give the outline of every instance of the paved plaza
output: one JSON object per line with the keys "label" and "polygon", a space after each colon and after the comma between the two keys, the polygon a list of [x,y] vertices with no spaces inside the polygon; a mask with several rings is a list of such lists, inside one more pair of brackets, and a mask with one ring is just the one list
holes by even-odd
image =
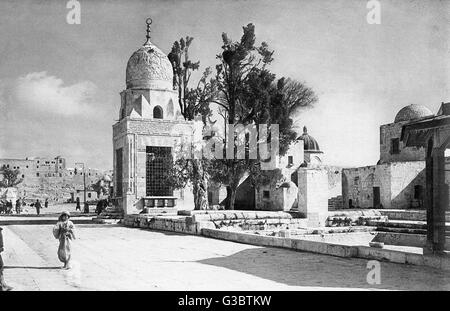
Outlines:
{"label": "paved plaza", "polygon": [[4,230],[5,250],[3,256],[5,263],[5,277],[9,284],[17,290],[244,290],[341,290],[364,289],[425,290],[450,290],[450,273],[430,268],[388,263],[381,263],[381,285],[369,285],[366,280],[368,272],[366,260],[352,258],[348,259],[274,248],[259,247],[197,236],[151,231],[112,225],[82,224],[77,225],[78,238],[74,246],[74,268],[68,271],[60,269],[62,265],[58,260],[56,253],[58,244],[52,235],[52,225],[42,224],[3,225]]}

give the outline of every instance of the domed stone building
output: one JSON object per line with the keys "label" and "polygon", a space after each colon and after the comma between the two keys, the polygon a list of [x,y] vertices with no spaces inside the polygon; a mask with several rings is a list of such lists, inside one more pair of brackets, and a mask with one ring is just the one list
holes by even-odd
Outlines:
{"label": "domed stone building", "polygon": [[119,113],[119,121],[113,125],[114,171],[114,195],[117,207],[127,214],[139,213],[145,208],[171,208],[176,205],[184,208],[193,209],[192,193],[189,189],[179,190],[174,190],[162,182],[164,172],[172,165],[173,153],[174,147],[184,139],[189,140],[193,133],[193,122],[185,121],[180,112],[177,92],[173,86],[173,69],[168,57],[155,45],[151,42],[148,27],[147,32],[147,41],[129,57],[126,69],[126,89],[120,93],[121,102]]}
{"label": "domed stone building", "polygon": [[396,123],[406,121],[410,121],[420,119],[426,117],[433,116],[433,113],[427,107],[420,105],[415,104],[411,104],[402,108],[397,114],[394,121]]}
{"label": "domed stone building", "polygon": [[392,162],[413,161],[421,161],[425,160],[425,149],[420,147],[406,147],[400,139],[401,137],[402,126],[409,122],[434,116],[432,112],[425,106],[415,104],[411,104],[400,109],[395,118],[393,123],[385,124],[380,126],[380,157],[379,164]]}
{"label": "domed stone building", "polygon": [[425,161],[426,153],[425,148],[418,146],[408,146],[401,140],[403,127],[408,123],[433,118],[434,114],[425,106],[414,104],[401,108],[396,115],[393,123],[384,124],[380,126],[380,157],[377,165],[355,168],[344,169],[342,173],[342,190],[344,206],[348,208],[393,208],[397,209],[416,208],[423,208],[425,199]]}
{"label": "domed stone building", "polygon": [[314,137],[308,134],[307,128],[305,125],[303,129],[303,134],[297,138],[297,141],[303,140],[304,149],[303,147],[304,153],[304,161],[306,166],[314,166],[321,165],[324,161],[324,153],[320,150],[319,145]]}

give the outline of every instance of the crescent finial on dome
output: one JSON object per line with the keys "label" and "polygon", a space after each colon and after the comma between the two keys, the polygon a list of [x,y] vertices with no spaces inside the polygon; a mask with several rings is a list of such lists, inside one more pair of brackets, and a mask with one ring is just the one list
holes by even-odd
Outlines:
{"label": "crescent finial on dome", "polygon": [[151,30],[150,25],[152,24],[152,20],[150,17],[146,19],[147,28],[146,33],[147,31],[146,37],[146,41],[144,45],[147,45],[151,43],[150,40],[151,36],[150,35]]}
{"label": "crescent finial on dome", "polygon": [[155,45],[150,40],[150,26],[153,20],[149,17],[146,21],[147,29],[146,41],[144,45],[134,52],[127,63],[126,74],[126,85],[127,89],[132,88],[139,88],[143,89],[147,88],[164,89],[168,89],[173,90],[173,72],[172,65],[167,56]]}

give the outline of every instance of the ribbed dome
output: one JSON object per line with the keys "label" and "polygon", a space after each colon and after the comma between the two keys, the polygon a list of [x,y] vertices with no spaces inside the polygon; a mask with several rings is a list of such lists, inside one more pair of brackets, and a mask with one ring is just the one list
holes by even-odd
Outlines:
{"label": "ribbed dome", "polygon": [[172,66],[167,56],[156,46],[148,40],[141,48],[134,52],[128,61],[126,71],[126,85],[127,89],[134,88],[146,88],[169,89],[173,89],[173,73]]}
{"label": "ribbed dome", "polygon": [[307,130],[306,125],[303,129],[303,134],[296,139],[299,140],[303,140],[304,144],[304,150],[315,151],[320,151],[319,145],[315,139],[307,133]]}
{"label": "ribbed dome", "polygon": [[418,119],[429,116],[432,116],[433,114],[427,107],[420,105],[412,104],[402,108],[397,114],[394,122],[398,122],[407,121]]}

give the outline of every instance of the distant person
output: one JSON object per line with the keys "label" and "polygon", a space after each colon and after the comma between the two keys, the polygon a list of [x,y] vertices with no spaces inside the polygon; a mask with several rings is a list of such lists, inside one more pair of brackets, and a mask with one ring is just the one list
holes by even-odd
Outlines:
{"label": "distant person", "polygon": [[0,291],[9,291],[13,289],[13,288],[9,286],[5,283],[3,273],[4,265],[1,254],[3,252],[4,248],[2,232],[3,229],[0,226]]}
{"label": "distant person", "polygon": [[49,205],[48,198],[46,198],[45,201],[44,205],[46,209],[47,207],[48,209],[48,203]]}
{"label": "distant person", "polygon": [[12,214],[13,204],[12,200],[9,200],[7,207],[7,214]]}
{"label": "distant person", "polygon": [[87,213],[85,214],[89,213],[89,205],[86,201],[84,204],[84,209],[83,213]]}
{"label": "distant person", "polygon": [[81,211],[80,200],[80,199],[78,196],[76,199],[76,211],[79,211],[77,210]]}
{"label": "distant person", "polygon": [[75,228],[74,224],[70,220],[70,213],[64,210],[59,217],[57,223],[53,229],[53,234],[55,238],[59,240],[58,255],[58,259],[64,264],[63,269],[70,269],[71,267],[70,263],[72,256],[72,247],[71,243],[75,238]]}
{"label": "distant person", "polygon": [[98,215],[100,214],[106,209],[107,205],[108,204],[106,199],[103,199],[98,201],[97,206],[95,211]]}
{"label": "distant person", "polygon": [[15,210],[16,208],[16,214],[20,215],[21,211],[21,204],[22,206],[21,201],[19,197],[16,201]]}
{"label": "distant person", "polygon": [[95,211],[97,215],[101,215],[100,214],[102,211],[102,204],[103,206],[102,200],[99,200],[96,206],[96,210]]}
{"label": "distant person", "polygon": [[36,207],[36,211],[37,215],[40,215],[40,210],[42,207],[40,202],[39,199],[37,199],[35,204],[34,205],[35,209]]}

